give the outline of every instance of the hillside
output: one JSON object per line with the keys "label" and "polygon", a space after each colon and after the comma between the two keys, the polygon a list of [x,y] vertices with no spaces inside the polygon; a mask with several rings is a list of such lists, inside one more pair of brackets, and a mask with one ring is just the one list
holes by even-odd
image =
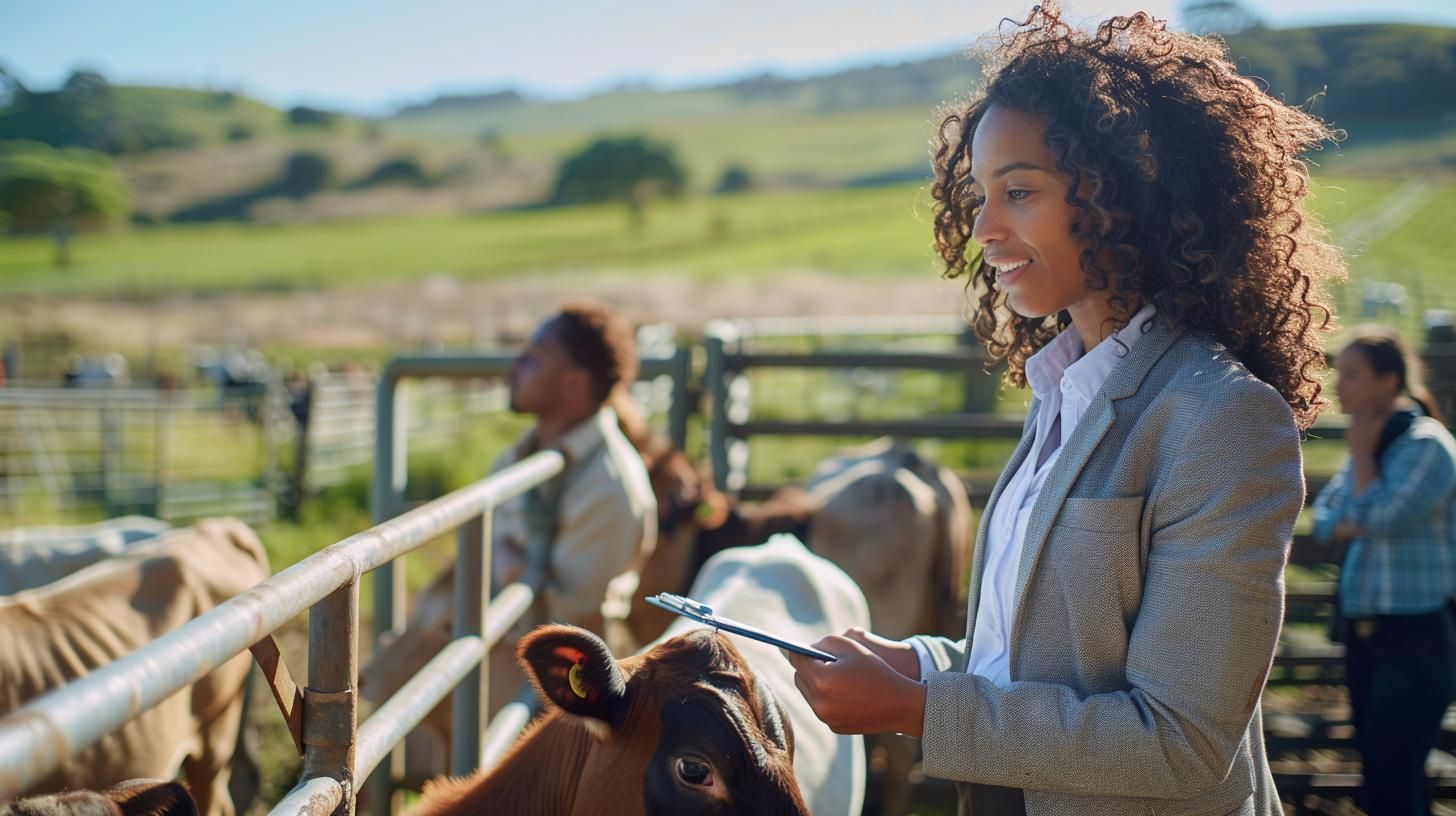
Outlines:
{"label": "hillside", "polygon": [[[764,75],[721,86],[669,91],[630,86],[567,102],[532,99],[511,91],[472,97],[455,96],[407,108],[381,123],[386,133],[457,139],[487,137],[518,155],[539,159],[559,156],[599,132],[645,131],[674,142],[696,176],[696,185],[707,188],[728,163],[746,164],[773,182],[791,185],[851,183],[906,179],[927,173],[926,146],[936,105],[963,96],[982,75],[977,63],[956,55],[801,79]],[[1232,55],[1243,72],[1267,82],[1272,93],[1300,104],[1323,92],[1312,109],[1349,133],[1342,155],[1324,157],[1342,172],[1453,171],[1456,163],[1456,112],[1449,103],[1456,95],[1456,29],[1400,24],[1367,24],[1285,29],[1255,28],[1226,37]]]}
{"label": "hillside", "polygon": [[[114,155],[129,184],[135,218],[145,222],[228,218],[279,223],[396,215],[446,214],[535,205],[548,198],[558,163],[597,136],[646,134],[673,147],[686,168],[690,193],[712,191],[730,168],[745,170],[759,189],[778,190],[868,186],[922,180],[928,175],[928,149],[940,104],[961,98],[981,76],[980,66],[965,56],[949,55],[920,61],[867,67],[799,80],[764,74],[710,87],[663,91],[636,84],[573,100],[542,100],[509,89],[440,98],[405,108],[383,120],[367,120],[308,109],[280,110],[232,92],[109,85],[99,74],[77,73],[60,89],[42,92],[21,89],[0,113],[0,139],[29,139],[60,147],[85,147]],[[1322,173],[1375,176],[1456,176],[1456,29],[1408,25],[1351,25],[1277,30],[1254,28],[1226,38],[1242,72],[1267,82],[1272,92],[1294,102],[1310,101],[1314,111],[1349,133],[1341,148],[1315,156]],[[300,199],[270,194],[289,158],[304,151],[324,156],[333,165],[327,184]],[[387,163],[412,162],[431,180],[417,185],[363,183]]]}

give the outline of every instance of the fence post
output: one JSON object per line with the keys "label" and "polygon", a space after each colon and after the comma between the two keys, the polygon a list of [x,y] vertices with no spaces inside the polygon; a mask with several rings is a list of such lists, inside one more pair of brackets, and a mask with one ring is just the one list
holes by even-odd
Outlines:
{"label": "fence post", "polygon": [[714,485],[720,492],[727,489],[729,464],[727,453],[728,437],[728,376],[725,343],[725,336],[731,332],[731,327],[722,321],[713,321],[705,330],[704,343],[707,357],[705,371],[710,399],[709,454]]}
{"label": "fence post", "polygon": [[[457,531],[457,556],[454,580],[454,613],[452,627],[452,639],[470,636],[482,636],[485,630],[485,595],[490,586],[490,547],[487,537],[490,526],[491,511],[488,507],[484,513],[460,526]],[[454,776],[465,776],[479,767],[481,755],[481,739],[488,709],[488,648],[482,650],[481,660],[460,683],[452,693],[452,733],[450,751],[450,773]]]}
{"label": "fence post", "polygon": [[353,776],[357,732],[357,710],[356,679],[358,675],[358,580],[351,580],[310,610],[309,621],[308,685],[304,692],[304,733],[305,753],[302,781],[325,776],[339,781],[344,794],[334,816],[353,816],[356,792]]}
{"label": "fence post", "polygon": [[690,382],[692,363],[692,347],[688,345],[679,345],[673,358],[673,389],[668,428],[670,438],[674,446],[680,450],[685,450],[687,442],[688,419],[694,408],[689,403],[691,391]]}
{"label": "fence post", "polygon": [[102,399],[99,411],[100,451],[100,481],[101,503],[104,511],[108,516],[117,513],[112,503],[112,483],[114,474],[118,471],[125,473],[125,453],[116,407],[110,393]]}
{"label": "fence post", "polygon": [[[403,417],[395,410],[401,404],[398,389],[400,378],[392,366],[386,366],[376,386],[375,424],[375,464],[371,488],[372,523],[378,524],[397,515],[402,510],[407,477],[407,434],[401,432],[404,427]],[[404,629],[405,572],[400,558],[382,565],[373,572],[373,642],[377,643],[381,634]],[[381,763],[368,780],[370,816],[391,816],[394,793],[394,779],[404,772],[403,750],[395,748],[387,761]]]}

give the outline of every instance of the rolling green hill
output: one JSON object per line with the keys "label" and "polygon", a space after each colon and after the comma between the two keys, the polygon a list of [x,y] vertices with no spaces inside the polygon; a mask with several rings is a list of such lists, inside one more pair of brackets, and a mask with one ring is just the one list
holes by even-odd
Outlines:
{"label": "rolling green hill", "polygon": [[[964,56],[948,56],[921,61],[866,68],[802,80],[763,75],[727,85],[666,92],[631,86],[565,102],[531,99],[512,93],[494,93],[475,98],[456,96],[408,108],[381,124],[387,133],[458,139],[487,137],[515,155],[545,160],[561,156],[597,133],[646,132],[675,143],[701,190],[710,187],[728,163],[743,164],[772,183],[796,186],[903,180],[928,174],[926,143],[938,104],[964,96],[981,77],[979,65]],[[1341,151],[1322,158],[1331,172],[1456,171],[1456,113],[1448,101],[1456,97],[1456,29],[1413,25],[1373,24],[1284,29],[1252,29],[1226,37],[1231,55],[1244,73],[1266,80],[1271,92],[1297,104],[1323,93],[1312,109],[1349,133]]]}

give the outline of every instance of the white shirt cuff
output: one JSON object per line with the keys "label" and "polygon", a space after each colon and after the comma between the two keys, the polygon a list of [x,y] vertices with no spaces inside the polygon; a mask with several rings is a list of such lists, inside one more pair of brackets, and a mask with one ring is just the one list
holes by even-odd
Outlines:
{"label": "white shirt cuff", "polygon": [[918,660],[920,673],[920,682],[925,683],[931,672],[937,671],[937,667],[933,658],[928,649],[918,637],[912,637],[905,641],[911,645],[915,652]]}

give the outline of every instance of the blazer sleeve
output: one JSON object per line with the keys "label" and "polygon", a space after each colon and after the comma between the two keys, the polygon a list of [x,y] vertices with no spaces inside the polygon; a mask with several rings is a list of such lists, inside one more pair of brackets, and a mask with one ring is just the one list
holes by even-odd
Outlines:
{"label": "blazer sleeve", "polygon": [[974,674],[934,673],[928,679],[923,733],[924,773],[967,782],[1082,794],[1189,798],[1209,790],[1226,778],[1249,726],[1274,656],[1283,615],[1283,568],[1303,494],[1299,438],[1290,410],[1275,390],[1252,379],[1242,379],[1190,400],[1190,407],[1170,421],[1168,447],[1174,457],[1149,497],[1151,538],[1140,609],[1132,625],[1126,661],[1128,689],[1085,697],[1070,687],[1046,682],[1014,682],[1005,690]]}

